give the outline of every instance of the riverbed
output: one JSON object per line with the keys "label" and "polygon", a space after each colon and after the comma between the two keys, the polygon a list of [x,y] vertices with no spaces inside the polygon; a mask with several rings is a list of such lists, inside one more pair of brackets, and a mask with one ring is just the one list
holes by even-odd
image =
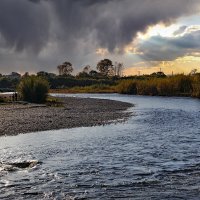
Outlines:
{"label": "riverbed", "polygon": [[[129,109],[129,111],[134,113],[126,122],[117,122],[109,125],[56,130],[19,135],[17,136],[1,137],[0,144],[0,157],[3,164],[0,168],[0,199],[200,199],[200,100],[189,98],[132,96],[115,94],[87,94],[73,95],[75,94],[66,96],[72,96],[96,98],[109,99],[132,103],[136,106]],[[13,168],[13,170],[6,170],[4,163],[10,163],[23,162],[32,160],[38,161],[38,164],[24,169],[18,168]]]}
{"label": "riverbed", "polygon": [[14,102],[10,103],[0,104],[0,136],[7,135],[7,136],[20,134],[21,133],[26,133],[53,130],[72,128],[79,127],[86,127],[109,124],[115,121],[120,121],[125,120],[132,114],[126,110],[134,105],[129,103],[124,102],[102,99],[63,97],[59,97],[61,98],[57,98],[58,103],[56,102],[53,104],[48,105],[40,104],[36,104],[24,102]]}

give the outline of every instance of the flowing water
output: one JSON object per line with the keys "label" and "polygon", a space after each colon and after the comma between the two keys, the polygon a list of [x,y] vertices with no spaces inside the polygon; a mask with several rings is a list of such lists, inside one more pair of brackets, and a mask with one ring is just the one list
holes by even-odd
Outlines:
{"label": "flowing water", "polygon": [[[175,98],[131,96],[113,94],[99,95],[87,95],[75,95],[83,97],[91,97],[111,99],[134,103],[135,107],[131,108],[133,115],[128,121],[104,126],[79,128],[33,133],[9,137],[0,137],[0,199],[200,199],[200,101],[196,99],[186,98]],[[25,165],[18,165],[22,163]]]}

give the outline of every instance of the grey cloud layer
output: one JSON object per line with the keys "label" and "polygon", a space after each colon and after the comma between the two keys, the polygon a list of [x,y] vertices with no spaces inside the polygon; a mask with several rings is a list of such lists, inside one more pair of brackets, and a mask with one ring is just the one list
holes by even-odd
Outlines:
{"label": "grey cloud layer", "polygon": [[[42,58],[37,56],[41,51],[52,52],[49,48],[55,48],[48,44],[56,44],[55,52],[53,52],[54,58],[58,56],[63,59],[70,59],[78,65],[89,57],[86,57],[98,47],[107,48],[112,53],[117,47],[120,51],[126,45],[130,43],[138,31],[144,31],[150,25],[160,22],[169,23],[178,17],[189,14],[193,14],[198,10],[199,0],[140,0],[16,0],[0,0],[0,6],[1,10],[0,15],[0,45],[3,44],[0,48],[9,50],[10,49],[16,53],[24,51],[30,55],[26,58],[31,58],[31,62],[35,57],[38,64]],[[54,62],[51,54],[45,56],[49,67]],[[2,53],[0,57],[4,57]],[[41,63],[45,63],[43,59]]]}
{"label": "grey cloud layer", "polygon": [[105,48],[112,52],[116,48],[121,48],[132,41],[133,37],[137,34],[138,31],[144,31],[146,27],[152,24],[155,24],[161,21],[166,23],[182,15],[193,13],[197,8],[197,0],[175,0],[177,1],[169,0],[162,1],[160,0],[104,0],[74,0],[59,0],[55,1],[52,1],[53,6],[63,26],[63,30],[65,31],[65,36],[70,39],[77,38],[83,38],[89,34],[93,33],[92,36],[98,41],[98,45]]}
{"label": "grey cloud layer", "polygon": [[[196,30],[196,31],[186,33],[183,35],[176,37],[169,37],[155,36],[145,41],[140,43],[138,46],[138,50],[143,53],[142,58],[146,60],[151,60],[160,61],[167,60],[169,61],[174,60],[178,57],[181,57],[187,55],[192,55],[196,52],[200,52],[200,30]],[[184,28],[183,31],[185,30]]]}

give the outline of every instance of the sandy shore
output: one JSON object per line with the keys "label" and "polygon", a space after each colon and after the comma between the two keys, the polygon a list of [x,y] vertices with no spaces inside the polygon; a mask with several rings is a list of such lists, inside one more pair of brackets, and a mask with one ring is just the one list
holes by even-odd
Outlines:
{"label": "sandy shore", "polygon": [[132,114],[128,112],[122,112],[134,105],[127,103],[109,100],[105,100],[86,98],[77,98],[67,97],[60,100],[64,102],[62,107],[50,107],[42,105],[32,104],[23,105],[21,104],[14,104],[0,105],[0,136],[7,135],[15,135],[21,133],[38,132],[36,131],[52,130],[65,128],[82,127],[108,124],[109,123],[114,120],[126,119]]}

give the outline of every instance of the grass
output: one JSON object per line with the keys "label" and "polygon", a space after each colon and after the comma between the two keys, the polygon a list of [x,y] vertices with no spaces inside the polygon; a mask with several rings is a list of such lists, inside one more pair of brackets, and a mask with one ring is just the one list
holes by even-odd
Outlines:
{"label": "grass", "polygon": [[139,95],[162,96],[183,96],[200,98],[200,74],[192,75],[194,76],[181,74],[169,77],[143,77],[142,79],[138,79],[138,77],[119,80],[117,85],[113,86],[106,85],[102,84],[97,84],[89,86],[81,87],[74,87],[62,89],[51,89],[50,92],[53,93],[111,93],[130,94]]}
{"label": "grass", "polygon": [[47,106],[52,107],[63,107],[63,102],[59,99],[55,97],[49,96],[47,96],[46,103]]}
{"label": "grass", "polygon": [[11,102],[11,98],[10,95],[4,95],[0,94],[0,103],[6,103]]}
{"label": "grass", "polygon": [[116,86],[100,85],[93,85],[89,86],[81,87],[76,87],[61,89],[52,89],[51,88],[50,93],[116,93],[117,91],[117,90]]}
{"label": "grass", "polygon": [[123,94],[134,94],[141,95],[162,96],[187,96],[200,98],[200,74],[198,74],[193,76],[185,75],[178,75],[170,77],[160,78],[152,78],[141,80],[129,79],[131,80],[124,80],[120,81],[117,87],[117,92]]}

